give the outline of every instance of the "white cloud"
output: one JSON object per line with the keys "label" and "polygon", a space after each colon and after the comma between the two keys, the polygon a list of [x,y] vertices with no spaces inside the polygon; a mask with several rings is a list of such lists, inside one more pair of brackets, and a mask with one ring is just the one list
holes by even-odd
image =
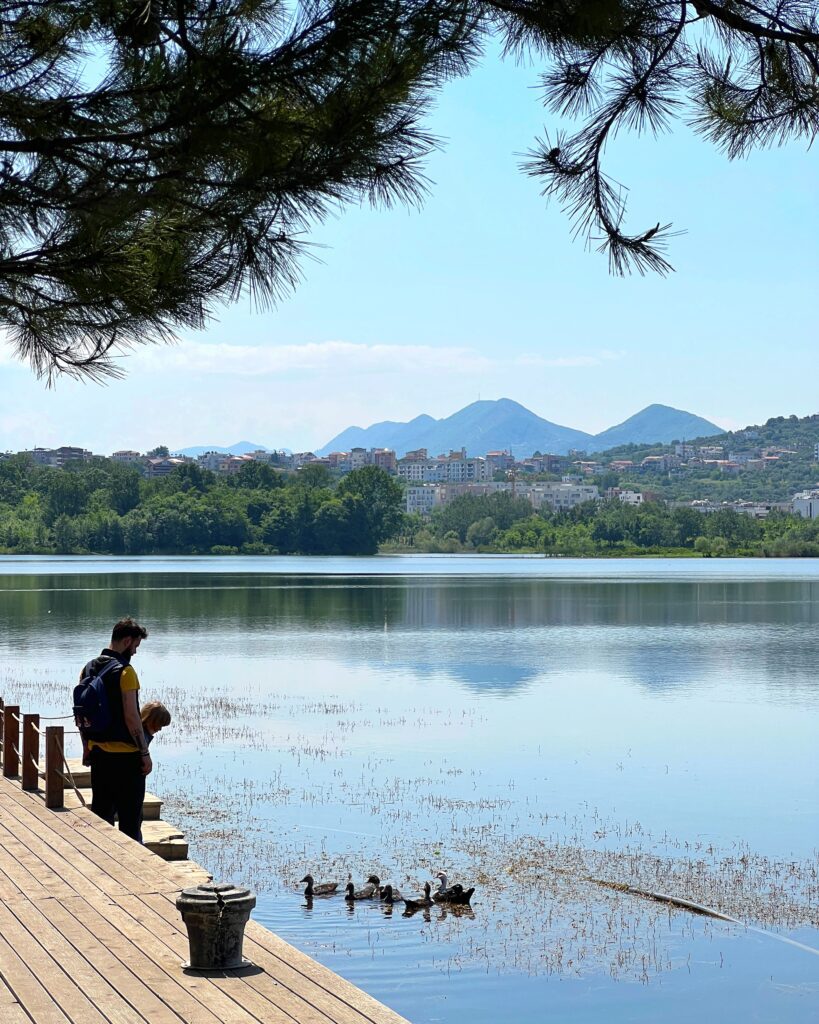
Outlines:
{"label": "white cloud", "polygon": [[510,360],[485,355],[470,347],[442,347],[420,344],[366,344],[335,340],[313,343],[263,346],[184,340],[174,345],[150,347],[128,357],[123,364],[127,371],[174,372],[196,375],[222,375],[242,377],[283,376],[290,374],[380,374],[403,373],[422,370],[426,373],[456,371],[460,374],[480,374],[499,371],[505,367],[538,368],[577,368],[598,366],[605,362],[622,357],[622,353],[602,351],[592,353],[548,356],[535,353],[519,355]]}
{"label": "white cloud", "polygon": [[625,353],[603,350],[588,354],[576,354],[552,357],[536,354],[521,354],[514,359],[515,365],[523,367],[558,368],[579,368],[600,366],[607,362],[622,359]]}

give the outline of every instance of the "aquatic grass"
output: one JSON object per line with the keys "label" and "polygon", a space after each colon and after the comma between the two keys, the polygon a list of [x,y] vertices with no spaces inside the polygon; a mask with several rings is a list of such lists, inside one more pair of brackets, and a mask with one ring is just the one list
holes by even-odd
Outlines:
{"label": "aquatic grass", "polygon": [[[692,970],[690,951],[700,940],[719,941],[715,959],[742,930],[617,890],[624,885],[681,896],[761,927],[772,929],[819,928],[819,855],[797,859],[772,858],[740,841],[726,848],[665,832],[655,837],[640,821],[603,814],[591,802],[574,809],[549,807],[547,794],[515,795],[520,779],[513,778],[487,792],[482,771],[450,757],[423,757],[415,773],[403,775],[392,770],[388,739],[433,721],[438,728],[469,731],[484,719],[478,714],[420,704],[393,708],[363,705],[331,694],[319,699],[283,693],[225,693],[213,688],[162,687],[161,680],[150,688],[173,706],[174,724],[187,749],[201,751],[197,758],[158,759],[153,785],[166,801],[164,815],[187,833],[194,857],[218,877],[244,882],[261,893],[297,901],[302,898],[296,881],[308,870],[325,878],[362,880],[371,870],[412,894],[444,866],[452,879],[478,885],[472,910],[437,906],[403,920],[377,903],[346,908],[338,899],[339,920],[361,923],[373,951],[389,939],[382,929],[417,925],[419,941],[452,950],[434,965],[444,973],[474,969],[562,977],[608,977],[646,985],[670,970]],[[64,707],[68,684],[50,673],[0,673],[0,690],[7,700],[42,712]],[[319,825],[312,830],[292,818],[317,809],[353,808],[363,825],[338,834]],[[387,752],[360,751],[360,736],[378,731]],[[174,749],[173,734],[157,738],[158,751]]]}

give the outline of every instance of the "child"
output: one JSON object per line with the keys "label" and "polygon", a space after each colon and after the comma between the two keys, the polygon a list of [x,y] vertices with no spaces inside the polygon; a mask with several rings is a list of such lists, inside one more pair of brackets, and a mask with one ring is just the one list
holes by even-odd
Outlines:
{"label": "child", "polygon": [[[161,702],[153,701],[145,704],[141,709],[140,716],[142,723],[146,749],[156,734],[164,727],[171,723],[171,714]],[[143,843],[142,831],[140,822],[139,842]]]}
{"label": "child", "polygon": [[167,708],[161,702],[153,701],[145,704],[141,710],[141,719],[143,726],[146,748],[150,744],[155,735],[164,727],[170,724],[171,716]]}

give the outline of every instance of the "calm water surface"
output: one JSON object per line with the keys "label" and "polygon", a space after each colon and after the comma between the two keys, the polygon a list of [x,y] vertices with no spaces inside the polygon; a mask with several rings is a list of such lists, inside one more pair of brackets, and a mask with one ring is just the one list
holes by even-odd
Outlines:
{"label": "calm water surface", "polygon": [[[146,699],[166,699],[176,720],[156,742],[152,789],[167,798],[166,817],[187,830],[195,857],[217,874],[259,889],[258,919],[416,1022],[653,1021],[819,1021],[819,956],[742,928],[683,914],[581,881],[586,874],[623,881],[630,865],[698,860],[720,876],[815,860],[819,831],[819,682],[819,564],[803,561],[587,561],[506,557],[429,556],[362,559],[82,559],[8,558],[0,560],[0,694],[42,714],[64,712],[69,685],[119,615],[133,613],[151,629],[136,662]],[[440,911],[406,918],[373,904],[346,908],[339,898],[306,905],[295,883],[305,871],[360,883],[371,870],[413,892],[440,868],[478,885],[473,918]],[[819,949],[817,929],[800,916],[772,922],[773,930]]]}

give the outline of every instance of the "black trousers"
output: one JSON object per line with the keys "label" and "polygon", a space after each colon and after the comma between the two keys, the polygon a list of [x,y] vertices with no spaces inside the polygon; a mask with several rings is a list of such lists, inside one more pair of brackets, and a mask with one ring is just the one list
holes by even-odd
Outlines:
{"label": "black trousers", "polygon": [[145,777],[141,772],[142,759],[138,753],[110,753],[95,747],[91,752],[92,811],[113,825],[117,815],[119,822],[119,830],[141,843],[142,812],[145,793]]}

